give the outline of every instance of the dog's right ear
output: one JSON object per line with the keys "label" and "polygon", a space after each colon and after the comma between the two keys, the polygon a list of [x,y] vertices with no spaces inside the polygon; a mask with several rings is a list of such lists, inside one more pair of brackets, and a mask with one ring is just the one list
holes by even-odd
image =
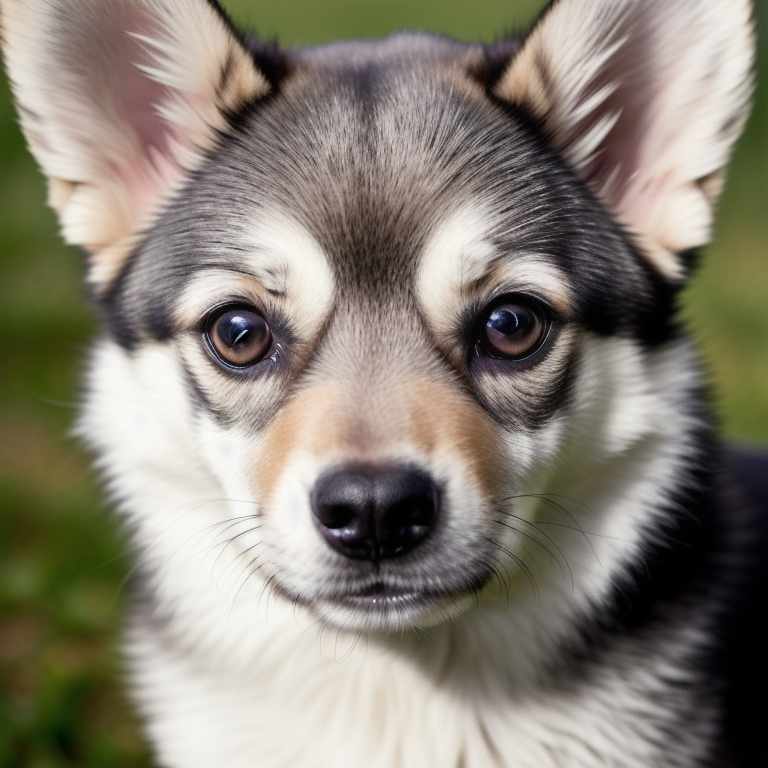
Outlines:
{"label": "dog's right ear", "polygon": [[66,241],[86,247],[91,259],[89,278],[96,288],[109,282],[120,268],[133,236],[150,222],[170,193],[229,125],[229,116],[271,89],[214,0],[0,0],[0,20],[4,55],[22,125],[32,152],[49,180],[49,202],[58,213]]}

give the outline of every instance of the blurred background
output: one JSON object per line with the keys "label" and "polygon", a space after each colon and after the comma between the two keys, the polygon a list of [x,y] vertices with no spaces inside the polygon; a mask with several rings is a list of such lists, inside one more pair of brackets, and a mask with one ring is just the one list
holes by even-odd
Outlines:
{"label": "blurred background", "polygon": [[[101,499],[89,458],[69,433],[76,407],[81,366],[94,325],[81,287],[82,261],[80,253],[59,243],[54,215],[45,206],[44,184],[18,133],[5,74],[0,73],[0,344],[0,712],[0,768],[48,768],[54,766],[143,766],[151,764],[129,707],[123,698],[117,635],[121,624],[122,584],[130,566],[118,528]],[[700,343],[725,434],[740,443],[768,444],[768,61],[764,44],[758,56],[758,87],[752,119],[738,147],[719,212],[716,243],[705,251],[701,268],[685,296],[684,314]],[[538,0],[283,0],[226,0],[224,5],[238,23],[287,47],[344,37],[379,36],[403,28],[436,30],[462,39],[492,41],[502,34],[524,29],[543,3]],[[768,40],[768,0],[757,0],[758,37]]]}

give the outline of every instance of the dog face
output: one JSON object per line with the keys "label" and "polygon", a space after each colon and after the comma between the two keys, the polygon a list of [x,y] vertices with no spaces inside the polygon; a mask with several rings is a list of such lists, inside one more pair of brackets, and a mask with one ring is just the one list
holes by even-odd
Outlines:
{"label": "dog face", "polygon": [[[509,614],[538,647],[611,591],[657,522],[658,503],[680,485],[699,417],[687,403],[700,384],[674,320],[674,299],[687,270],[683,252],[706,241],[724,162],[743,122],[749,87],[751,36],[746,2],[555,2],[524,42],[485,47],[409,33],[370,43],[342,43],[284,54],[240,41],[214,6],[197,0],[4,2],[6,57],[32,148],[50,179],[50,196],[67,238],[89,250],[89,282],[105,329],[93,356],[82,426],[146,556],[158,601],[177,610],[209,599],[211,572],[225,610],[254,611],[266,593],[288,611],[303,611],[345,630],[384,633],[460,621],[472,609],[495,618]],[[99,51],[83,53],[81,39],[100,39]]]}
{"label": "dog face", "polygon": [[[668,316],[652,317],[663,289],[619,228],[530,129],[499,105],[494,105],[468,76],[456,95],[455,79],[441,71],[462,51],[452,44],[432,44],[422,66],[438,70],[431,84],[400,71],[398,57],[415,42],[406,36],[381,44],[383,82],[370,84],[370,72],[351,70],[325,87],[321,64],[309,60],[301,86],[262,108],[199,170],[200,180],[182,193],[143,241],[104,304],[109,327],[130,349],[159,343],[175,350],[206,436],[201,442],[216,446],[210,462],[228,498],[253,500],[260,533],[252,564],[272,574],[274,588],[345,626],[397,628],[450,615],[486,584],[498,568],[508,582],[506,558],[515,562],[527,533],[552,558],[546,541],[510,500],[533,490],[528,480],[559,452],[585,334],[669,337]],[[241,192],[228,208],[199,218],[207,200],[222,199],[233,182]],[[452,114],[459,131],[436,139],[433,115],[439,109]],[[592,274],[612,275],[609,287],[583,277]],[[377,115],[374,137],[364,116],[369,110]],[[285,146],[306,147],[299,158],[279,149]]]}

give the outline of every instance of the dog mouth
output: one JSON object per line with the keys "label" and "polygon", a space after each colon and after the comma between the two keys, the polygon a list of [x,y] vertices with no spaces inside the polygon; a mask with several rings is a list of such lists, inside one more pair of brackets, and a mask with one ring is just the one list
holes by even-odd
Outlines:
{"label": "dog mouth", "polygon": [[438,599],[438,594],[418,589],[405,589],[392,586],[382,582],[375,582],[362,589],[338,595],[331,599],[341,605],[352,608],[375,611],[381,609],[389,610],[424,605]]}
{"label": "dog mouth", "polygon": [[457,612],[466,610],[468,601],[475,602],[482,586],[480,581],[452,589],[442,589],[426,586],[392,583],[378,580],[364,585],[337,587],[313,598],[306,605],[318,616],[342,629],[361,631],[384,632],[399,631],[433,626],[447,620]]}
{"label": "dog mouth", "polygon": [[362,589],[339,592],[325,596],[313,602],[311,608],[325,620],[343,629],[371,632],[384,632],[397,631],[435,624],[445,617],[444,605],[448,602],[447,596],[427,590],[397,587],[378,582]]}

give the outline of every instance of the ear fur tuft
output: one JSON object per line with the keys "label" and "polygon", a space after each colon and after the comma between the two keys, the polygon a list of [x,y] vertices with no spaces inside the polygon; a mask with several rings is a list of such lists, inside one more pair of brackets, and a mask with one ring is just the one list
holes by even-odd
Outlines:
{"label": "ear fur tuft", "polygon": [[90,280],[97,285],[109,281],[121,264],[132,236],[147,225],[169,195],[228,126],[228,115],[271,89],[214,3],[201,0],[2,0],[3,51],[29,147],[49,180],[49,202],[58,213],[66,241],[86,247],[91,257]]}
{"label": "ear fur tuft", "polygon": [[721,190],[725,164],[746,120],[751,92],[754,37],[748,0],[554,0],[496,86],[497,97],[522,106],[539,118],[557,151],[635,234],[640,245],[663,274],[674,280],[683,278],[683,266],[677,254],[709,242],[715,203]]}

